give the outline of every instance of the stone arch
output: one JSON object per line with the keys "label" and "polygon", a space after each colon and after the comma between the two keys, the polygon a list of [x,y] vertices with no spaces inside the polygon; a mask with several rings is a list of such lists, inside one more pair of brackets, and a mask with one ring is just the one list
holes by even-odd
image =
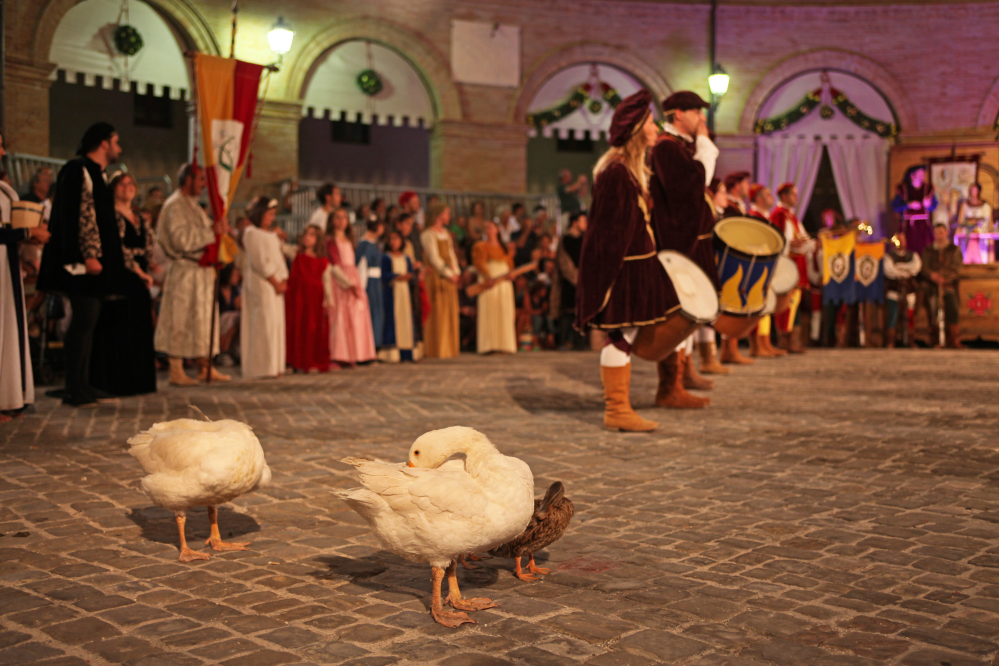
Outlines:
{"label": "stone arch", "polygon": [[992,85],[981,106],[976,125],[979,129],[983,129],[992,130],[999,122],[999,78]]}
{"label": "stone arch", "polygon": [[[197,10],[186,0],[142,0],[150,6],[171,26],[184,42],[183,48],[215,55],[220,54],[219,46],[211,29]],[[54,35],[59,24],[68,11],[85,0],[52,0],[45,7],[40,16],[32,37],[31,48],[32,59],[44,62],[48,60]]]}
{"label": "stone arch", "polygon": [[881,93],[895,113],[900,130],[910,132],[919,128],[915,108],[904,89],[881,65],[861,55],[846,51],[831,49],[823,49],[800,54],[787,58],[763,75],[745,102],[739,125],[739,132],[751,135],[758,114],[766,100],[786,81],[801,73],[821,69],[838,70],[852,74],[865,80]]}
{"label": "stone arch", "polygon": [[448,63],[432,46],[416,34],[389,22],[370,18],[355,18],[340,20],[311,38],[297,54],[290,66],[286,86],[286,96],[290,99],[303,99],[309,82],[324,55],[344,42],[359,40],[366,40],[383,45],[395,51],[411,64],[423,80],[431,99],[436,120],[461,120],[462,112],[458,90],[452,80]]}
{"label": "stone arch", "polygon": [[660,101],[671,94],[672,90],[668,83],[655,68],[634,54],[622,48],[606,44],[579,42],[551,52],[535,63],[525,75],[522,84],[516,92],[508,114],[510,122],[520,124],[526,123],[527,110],[531,101],[547,80],[558,72],[570,66],[594,62],[610,65],[630,73],[649,89],[655,100]]}

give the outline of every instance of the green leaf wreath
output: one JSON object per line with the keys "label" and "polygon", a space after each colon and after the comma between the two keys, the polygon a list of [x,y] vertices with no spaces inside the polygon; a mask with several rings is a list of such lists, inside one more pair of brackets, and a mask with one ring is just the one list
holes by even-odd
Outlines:
{"label": "green leaf wreath", "polygon": [[[565,99],[557,105],[548,109],[527,115],[527,121],[530,126],[539,130],[570,115],[585,106],[594,114],[598,113],[603,109],[600,101],[590,96],[593,90],[592,85],[587,83],[579,86]],[[612,108],[616,108],[620,103],[622,99],[618,92],[608,84],[601,82],[599,86],[600,98]]]}
{"label": "green leaf wreath", "polygon": [[[758,134],[769,134],[786,129],[801,120],[812,112],[821,102],[821,87],[809,93],[797,104],[791,109],[780,115],[765,119],[758,120],[754,126],[754,132]],[[895,138],[898,134],[899,129],[896,124],[878,120],[868,116],[849,100],[846,94],[834,89],[830,89],[833,103],[849,120],[859,127],[875,133],[884,138]],[[827,118],[828,114],[823,107],[823,118]]]}
{"label": "green leaf wreath", "polygon": [[356,80],[358,86],[363,93],[369,96],[374,96],[383,90],[383,83],[380,76],[372,69],[366,69],[359,73]]}
{"label": "green leaf wreath", "polygon": [[116,26],[113,35],[113,39],[116,50],[121,54],[127,56],[134,56],[142,49],[144,42],[138,30],[133,26],[126,24]]}

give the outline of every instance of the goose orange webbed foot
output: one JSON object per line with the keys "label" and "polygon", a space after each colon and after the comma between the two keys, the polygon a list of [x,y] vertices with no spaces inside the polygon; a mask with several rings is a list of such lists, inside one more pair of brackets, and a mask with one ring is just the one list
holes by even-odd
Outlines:
{"label": "goose orange webbed foot", "polygon": [[217,507],[208,506],[208,514],[211,525],[210,532],[210,536],[205,543],[211,546],[214,551],[244,551],[248,550],[249,542],[229,543],[222,540],[217,522],[218,516],[218,512]]}
{"label": "goose orange webbed foot", "polygon": [[434,608],[432,614],[434,620],[440,624],[449,628],[456,628],[465,623],[477,623],[464,612],[456,612],[446,611],[442,609],[438,610]]}
{"label": "goose orange webbed foot", "polygon": [[211,556],[207,553],[203,553],[191,550],[188,546],[184,545],[181,549],[179,557],[179,562],[189,562],[199,560],[205,560],[210,559]]}

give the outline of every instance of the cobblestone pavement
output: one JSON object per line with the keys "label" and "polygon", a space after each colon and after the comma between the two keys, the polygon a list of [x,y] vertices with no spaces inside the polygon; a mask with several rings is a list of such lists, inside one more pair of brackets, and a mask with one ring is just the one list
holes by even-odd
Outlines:
{"label": "cobblestone pavement", "polygon": [[[635,363],[635,407],[662,424],[656,434],[619,434],[602,431],[597,359],[592,352],[475,358],[186,389],[164,388],[159,394],[93,410],[71,410],[44,398],[35,412],[0,429],[0,664],[70,665],[120,663],[139,665],[341,663],[372,665],[422,663],[635,666],[656,663],[713,665],[897,663],[918,666],[994,664],[999,646],[999,355],[989,352],[843,350],[765,361],[719,379],[712,407],[695,413],[653,410],[654,366]],[[537,559],[556,571],[535,584],[514,579],[511,560],[493,559],[460,575],[465,593],[496,598],[500,607],[472,614],[479,623],[451,631],[433,623],[428,613],[430,571],[382,551],[364,522],[329,493],[356,484],[340,457],[360,454],[402,461],[413,438],[428,430],[457,423],[482,429],[501,450],[530,462],[539,492],[553,480],[563,481],[578,510],[566,537]],[[152,506],[137,486],[142,469],[126,452],[125,439],[155,422],[189,415],[189,401],[211,416],[244,420],[256,428],[274,473],[274,484],[219,511],[223,535],[252,541],[251,551],[214,554],[208,561],[179,564],[172,514]],[[202,508],[187,520],[190,544],[201,551],[209,526]]]}

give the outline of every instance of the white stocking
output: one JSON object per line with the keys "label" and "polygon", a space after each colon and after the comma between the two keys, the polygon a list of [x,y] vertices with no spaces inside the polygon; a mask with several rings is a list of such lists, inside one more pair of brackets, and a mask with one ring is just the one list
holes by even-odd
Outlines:
{"label": "white stocking", "polygon": [[[630,352],[624,352],[609,341],[601,351],[600,364],[603,367],[624,367],[630,363]],[[629,327],[621,330],[622,335],[629,346],[633,343],[637,335],[638,327]]]}

